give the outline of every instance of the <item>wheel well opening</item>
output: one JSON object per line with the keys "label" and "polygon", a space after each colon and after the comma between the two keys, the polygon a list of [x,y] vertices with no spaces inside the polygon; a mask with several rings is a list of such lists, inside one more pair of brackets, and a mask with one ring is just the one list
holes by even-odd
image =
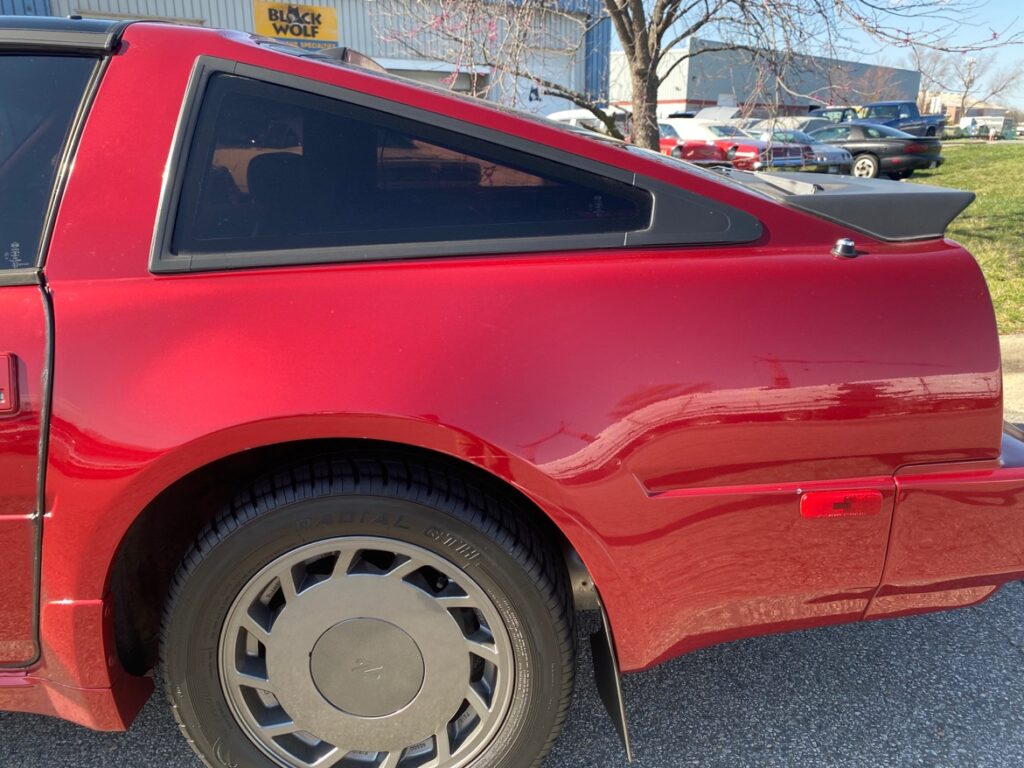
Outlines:
{"label": "wheel well opening", "polygon": [[293,442],[252,449],[216,461],[191,472],[168,487],[139,514],[120,543],[110,570],[109,588],[113,599],[116,644],[120,661],[127,671],[140,676],[157,665],[161,624],[170,583],[180,563],[201,531],[233,497],[234,493],[284,465],[337,452],[399,452],[410,460],[421,459],[467,477],[473,484],[510,502],[540,534],[543,541],[552,543],[552,553],[567,570],[578,607],[583,608],[594,584],[564,534],[534,502],[519,490],[474,464],[441,453],[406,445],[360,439],[341,439]]}

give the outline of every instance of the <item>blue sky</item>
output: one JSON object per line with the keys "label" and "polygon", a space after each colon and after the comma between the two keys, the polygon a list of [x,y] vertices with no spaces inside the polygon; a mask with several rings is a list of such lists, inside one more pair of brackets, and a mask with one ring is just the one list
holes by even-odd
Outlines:
{"label": "blue sky", "polygon": [[[951,38],[952,43],[968,45],[978,41],[991,38],[993,33],[999,33],[1003,39],[1017,32],[1024,36],[1024,2],[1020,0],[981,0],[975,3],[970,14],[970,23],[963,24]],[[867,56],[850,50],[849,57],[856,60],[877,60],[882,63],[900,66],[907,66],[907,53],[897,48],[891,47],[879,50],[877,42],[865,40],[865,44],[875,49]],[[996,49],[992,54],[998,57],[994,69],[1014,66],[1024,69],[1024,42]],[[1013,106],[1024,107],[1024,83],[1012,96],[999,99]],[[968,4],[972,0],[962,0]],[[889,0],[896,3],[900,0]]]}

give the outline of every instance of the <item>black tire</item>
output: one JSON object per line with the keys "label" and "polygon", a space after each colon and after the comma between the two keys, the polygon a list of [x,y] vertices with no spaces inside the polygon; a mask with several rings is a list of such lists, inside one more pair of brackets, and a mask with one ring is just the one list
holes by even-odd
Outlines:
{"label": "black tire", "polygon": [[[165,616],[161,650],[167,694],[184,736],[208,766],[263,768],[293,764],[287,758],[273,757],[240,717],[229,683],[222,681],[222,649],[231,647],[228,617],[236,615],[242,594],[271,565],[324,542],[365,541],[368,536],[442,561],[454,580],[478,588],[507,633],[509,701],[492,735],[487,735],[465,768],[526,768],[538,765],[553,745],[565,718],[573,687],[575,644],[572,605],[564,564],[510,500],[480,488],[451,470],[420,461],[406,461],[402,456],[352,454],[308,462],[285,469],[245,490],[207,527],[183,561],[173,582]],[[293,610],[308,623],[311,616],[333,631],[343,624],[355,622],[387,623],[386,619],[327,616],[321,611],[300,612],[306,583],[296,576],[300,591]],[[376,753],[387,757],[407,764],[408,748],[389,747]],[[468,717],[442,722],[449,733]],[[348,571],[342,575],[346,590],[356,583]],[[315,706],[339,707],[323,697]],[[351,763],[357,766],[376,764],[370,759]],[[400,718],[411,705],[393,711]],[[349,708],[338,715],[352,719]],[[313,671],[312,683],[323,690]],[[241,603],[248,616],[253,607]],[[403,591],[411,577],[402,577]],[[308,668],[314,668],[312,647]],[[357,716],[354,728],[364,729]],[[448,649],[453,643],[434,644]]]}
{"label": "black tire", "polygon": [[878,158],[871,154],[867,153],[854,156],[853,165],[851,171],[852,175],[863,178],[877,178],[879,171],[879,163]]}

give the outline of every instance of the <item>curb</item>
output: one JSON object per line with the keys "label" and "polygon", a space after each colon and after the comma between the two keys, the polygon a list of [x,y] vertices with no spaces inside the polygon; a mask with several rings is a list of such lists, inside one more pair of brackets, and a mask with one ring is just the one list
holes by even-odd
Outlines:
{"label": "curb", "polygon": [[1024,372],[1024,334],[1015,334],[1000,336],[1000,343],[1002,359],[1003,373],[1015,373]]}

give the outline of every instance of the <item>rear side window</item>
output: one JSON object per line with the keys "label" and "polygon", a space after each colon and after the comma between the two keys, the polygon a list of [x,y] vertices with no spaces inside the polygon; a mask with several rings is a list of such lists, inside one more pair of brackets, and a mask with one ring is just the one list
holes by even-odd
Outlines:
{"label": "rear side window", "polygon": [[58,56],[4,55],[0,57],[0,268],[5,270],[32,267],[36,264],[46,217],[66,142],[96,62],[95,59]]}
{"label": "rear side window", "polygon": [[641,230],[650,225],[652,201],[649,191],[510,148],[375,109],[274,84],[219,73],[212,76],[206,90],[186,164],[170,247],[174,254],[223,253],[611,233]]}
{"label": "rear side window", "polygon": [[813,132],[812,136],[819,141],[831,141],[846,140],[850,138],[851,132],[850,128],[845,126],[838,126],[836,127],[819,129]]}

